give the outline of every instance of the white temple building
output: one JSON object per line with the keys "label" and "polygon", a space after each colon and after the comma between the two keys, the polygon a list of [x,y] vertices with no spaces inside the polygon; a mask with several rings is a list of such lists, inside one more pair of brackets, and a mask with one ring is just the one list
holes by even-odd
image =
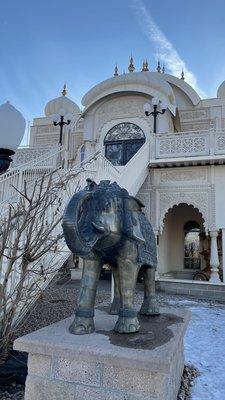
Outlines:
{"label": "white temple building", "polygon": [[[178,280],[208,280],[213,284],[225,281],[225,81],[219,86],[216,98],[201,99],[194,89],[185,81],[183,72],[180,79],[167,73],[158,65],[156,72],[149,71],[147,61],[143,63],[142,71],[136,72],[132,58],[127,72],[120,75],[116,66],[114,76],[96,85],[85,94],[82,100],[83,110],[67,96],[65,86],[61,96],[48,102],[44,111],[44,116],[35,118],[30,130],[29,148],[19,149],[14,159],[14,168],[42,157],[42,165],[48,165],[50,154],[59,144],[59,127],[53,125],[53,114],[72,113],[71,123],[63,130],[64,168],[68,169],[88,160],[98,160],[95,180],[105,179],[116,180],[145,204],[145,212],[153,225],[158,245],[158,280]],[[166,109],[165,113],[157,116],[155,134],[153,116],[146,116],[143,107],[146,102],[158,105],[158,110]]]}

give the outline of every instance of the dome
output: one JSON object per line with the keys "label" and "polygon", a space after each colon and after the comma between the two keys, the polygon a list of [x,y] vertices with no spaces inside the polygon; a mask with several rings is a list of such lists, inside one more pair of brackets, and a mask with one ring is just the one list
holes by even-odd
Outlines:
{"label": "dome", "polygon": [[193,105],[197,105],[201,99],[193,88],[183,80],[168,74],[156,72],[146,71],[142,72],[134,72],[120,75],[116,75],[98,84],[86,93],[82,100],[82,103],[85,108],[85,112],[96,102],[104,97],[105,97],[114,93],[125,92],[137,92],[146,94],[155,97],[160,97],[160,100],[168,104],[170,111],[175,115],[177,106],[175,93],[172,86],[177,86],[189,98]]}
{"label": "dome", "polygon": [[217,97],[220,98],[225,98],[225,81],[223,81],[221,85],[219,87],[217,91]]}
{"label": "dome", "polygon": [[62,96],[59,97],[49,101],[46,105],[44,110],[45,112],[46,117],[50,116],[54,114],[58,114],[60,109],[64,109],[66,113],[79,114],[81,111],[78,105],[67,97],[66,96],[66,87],[64,84],[64,88],[62,92]]}
{"label": "dome", "polygon": [[82,100],[82,103],[85,107],[85,111],[93,104],[104,97],[105,97],[114,93],[125,92],[138,92],[147,94],[152,96],[156,96],[160,95],[162,101],[166,102],[169,108],[174,115],[176,108],[176,103],[173,91],[171,87],[161,76],[161,74],[153,72],[134,72],[116,76],[108,79],[98,84],[86,93]]}

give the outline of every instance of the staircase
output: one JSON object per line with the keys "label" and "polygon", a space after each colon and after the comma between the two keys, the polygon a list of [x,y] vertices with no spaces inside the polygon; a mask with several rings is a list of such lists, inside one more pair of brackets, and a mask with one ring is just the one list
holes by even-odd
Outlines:
{"label": "staircase", "polygon": [[[60,212],[62,214],[69,199],[75,191],[83,189],[86,185],[86,179],[90,178],[94,180],[98,183],[102,180],[116,181],[121,186],[127,189],[131,195],[136,195],[148,174],[149,152],[149,143],[145,143],[125,167],[115,167],[104,156],[100,151],[96,153],[80,164],[75,166],[69,170],[63,168],[63,148],[54,149],[48,156],[45,155],[34,160],[17,168],[13,168],[4,174],[0,176],[0,219],[4,218],[4,213],[6,212],[8,204],[16,204],[20,195],[14,188],[15,186],[21,192],[26,181],[27,190],[32,190],[34,183],[44,175],[47,181],[49,174],[53,172],[53,181],[56,182],[60,180],[67,182],[66,188],[61,189],[57,196],[61,199]],[[70,255],[70,253],[63,238],[59,240],[56,250],[50,251],[37,261],[37,264],[32,266],[37,270],[46,265],[51,267],[51,273],[40,282],[40,276],[38,287],[27,305],[21,304],[20,308],[16,315],[15,322],[17,324],[35,301],[39,295],[41,290],[45,288]],[[8,280],[8,293],[14,293],[18,284],[18,271],[20,267],[20,259],[17,260],[18,270],[14,270]],[[7,261],[3,256],[0,262],[0,285],[3,282]],[[47,216],[46,224],[53,218],[56,211],[56,206],[51,206],[47,212]],[[58,223],[52,234],[56,235],[62,232],[61,223]],[[27,287],[31,285],[35,286],[35,275],[26,281]]]}

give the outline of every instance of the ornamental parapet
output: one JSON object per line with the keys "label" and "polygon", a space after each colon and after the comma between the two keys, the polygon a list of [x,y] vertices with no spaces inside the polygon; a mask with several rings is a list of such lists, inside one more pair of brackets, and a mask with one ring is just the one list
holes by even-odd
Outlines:
{"label": "ornamental parapet", "polygon": [[58,149],[59,147],[60,146],[56,145],[55,146],[35,147],[22,147],[18,148],[14,156],[13,155],[13,160],[12,167],[18,167],[27,164],[31,164],[30,167],[32,167],[32,162],[34,162],[36,167],[36,165],[38,160],[39,160],[40,167],[55,167],[58,153]]}
{"label": "ornamental parapet", "polygon": [[225,161],[225,131],[190,131],[188,132],[183,132],[160,134],[153,134],[151,139],[150,162],[150,166],[154,167],[159,166],[185,165],[212,164],[216,163],[223,164]]}

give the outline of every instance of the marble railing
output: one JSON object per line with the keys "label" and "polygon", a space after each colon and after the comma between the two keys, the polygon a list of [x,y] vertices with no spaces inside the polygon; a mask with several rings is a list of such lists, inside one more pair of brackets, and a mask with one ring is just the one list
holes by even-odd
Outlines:
{"label": "marble railing", "polygon": [[[42,168],[43,167],[48,167],[53,166],[53,165],[56,161],[56,159],[51,158],[53,157],[48,157],[49,153],[52,153],[56,148],[55,154],[57,155],[58,144],[54,146],[48,147],[49,146],[41,147],[19,147],[13,157],[13,162],[11,166],[12,167],[16,167],[29,163],[38,159],[40,159]],[[42,162],[43,158],[45,159],[44,163]]]}
{"label": "marble railing", "polygon": [[219,156],[225,157],[225,131],[195,131],[191,132],[168,133],[164,134],[157,134],[153,136],[151,146],[151,160],[170,159],[197,157],[204,158],[219,158]]}

